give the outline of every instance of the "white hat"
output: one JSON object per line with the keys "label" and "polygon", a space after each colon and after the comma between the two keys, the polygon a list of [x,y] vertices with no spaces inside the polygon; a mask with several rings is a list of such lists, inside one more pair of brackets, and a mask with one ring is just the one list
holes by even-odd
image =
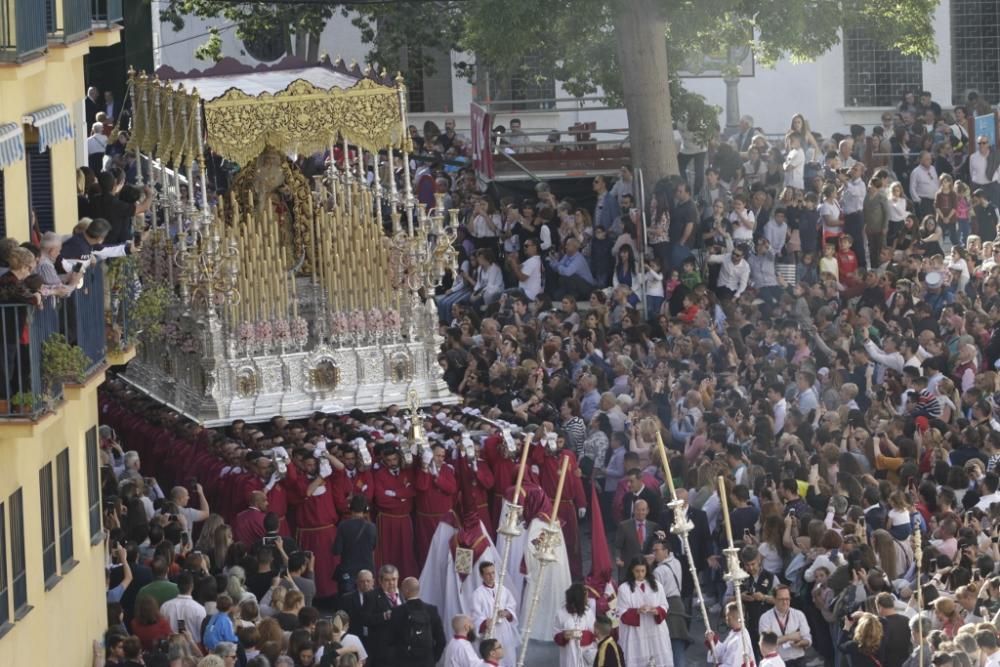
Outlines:
{"label": "white hat", "polygon": [[927,287],[932,288],[936,288],[941,286],[943,281],[942,275],[938,271],[933,271],[928,273],[925,277],[925,283]]}

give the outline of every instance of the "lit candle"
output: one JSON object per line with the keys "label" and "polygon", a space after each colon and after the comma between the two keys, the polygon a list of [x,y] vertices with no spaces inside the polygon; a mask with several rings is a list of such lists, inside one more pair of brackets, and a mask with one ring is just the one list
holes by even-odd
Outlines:
{"label": "lit candle", "polygon": [[668,457],[660,431],[657,429],[656,437],[659,453],[661,458],[665,476],[672,500],[676,500],[677,498]]}
{"label": "lit candle", "polygon": [[730,546],[734,544],[730,519],[726,489],[724,477],[720,475],[718,478],[718,482],[719,494],[722,507],[722,514],[724,519],[726,535]]}
{"label": "lit candle", "polygon": [[569,461],[569,457],[563,457],[561,466],[559,479],[553,506],[554,508],[553,512],[552,523],[556,523],[564,486],[565,480],[567,474]]}
{"label": "lit candle", "polygon": [[520,500],[519,499],[522,488],[523,480],[526,468],[526,464],[530,447],[530,443],[525,442],[522,448],[522,452],[519,464],[518,474],[516,479],[515,492],[513,498],[514,504],[519,504]]}

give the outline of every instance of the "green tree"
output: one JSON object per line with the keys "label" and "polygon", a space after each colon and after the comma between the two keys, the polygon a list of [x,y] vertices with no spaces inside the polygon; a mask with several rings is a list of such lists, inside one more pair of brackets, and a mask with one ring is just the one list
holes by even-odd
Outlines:
{"label": "green tree", "polygon": [[[489,65],[493,71],[515,73],[529,53],[573,95],[601,93],[611,102],[623,104],[628,114],[633,162],[643,169],[647,183],[678,172],[672,129],[675,119],[702,134],[712,131],[718,111],[684,90],[676,73],[688,55],[728,47],[751,48],[758,63],[767,66],[786,56],[799,61],[818,57],[839,41],[842,28],[864,28],[873,39],[911,55],[935,57],[932,18],[939,0],[462,0],[336,3],[323,0],[288,0],[271,3],[235,3],[230,0],[168,0],[166,18],[180,26],[185,15],[225,18],[235,23],[242,38],[283,32],[289,51],[311,59],[318,55],[318,35],[337,9],[360,29],[363,41],[371,47],[366,59],[391,71],[406,63],[410,72],[433,70],[428,54],[446,47],[475,55],[475,63]],[[200,55],[218,58],[221,41],[216,34]],[[475,64],[462,62],[458,69],[470,78],[475,76]]]}

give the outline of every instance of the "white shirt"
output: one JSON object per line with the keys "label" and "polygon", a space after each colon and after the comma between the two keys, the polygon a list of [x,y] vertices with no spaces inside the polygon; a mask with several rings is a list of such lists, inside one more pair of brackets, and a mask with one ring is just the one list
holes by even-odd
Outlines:
{"label": "white shirt", "polygon": [[178,595],[178,596],[162,604],[160,608],[161,615],[167,619],[173,632],[179,632],[178,621],[183,620],[187,629],[196,643],[201,642],[201,632],[202,624],[207,614],[206,609],[199,603],[193,600],[190,595]]}
{"label": "white shirt", "polygon": [[804,174],[805,154],[801,148],[789,150],[784,163],[784,185],[800,189],[804,189]]}
{"label": "white shirt", "polygon": [[453,637],[447,644],[442,660],[442,667],[476,667],[482,663],[477,652],[468,639]]}
{"label": "white shirt", "polygon": [[777,655],[762,658],[759,664],[759,667],[785,667],[785,661],[781,658],[780,653]]}
{"label": "white shirt", "polygon": [[732,237],[734,241],[752,241],[756,221],[754,212],[748,209],[744,209],[742,213],[744,221],[741,221],[739,214],[735,210],[729,214],[729,220],[733,226]]}
{"label": "white shirt", "polygon": [[980,510],[988,513],[992,504],[995,503],[1000,503],[1000,491],[986,496],[982,496],[975,507]]}
{"label": "white shirt", "polygon": [[681,595],[680,585],[682,574],[681,562],[672,553],[668,558],[657,565],[654,571],[654,577],[663,589],[665,598],[676,597]]}
{"label": "white shirt", "polygon": [[88,138],[86,142],[87,150],[88,155],[96,153],[104,153],[107,145],[107,136],[102,134],[93,135]]}
{"label": "white shirt", "polygon": [[918,201],[921,199],[934,199],[939,186],[938,177],[933,165],[926,168],[919,164],[912,172],[910,178],[910,194],[912,199]]}
{"label": "white shirt", "polygon": [[[803,612],[790,607],[786,617],[779,619],[776,608],[773,608],[763,614],[759,623],[759,631],[762,633],[767,631],[774,632],[779,638],[785,635],[799,632],[802,639],[811,643],[811,634],[808,622]],[[783,660],[794,660],[802,657],[806,654],[802,648],[795,647],[786,642],[779,645],[779,654]]]}
{"label": "white shirt", "polygon": [[535,300],[542,289],[542,275],[543,271],[541,257],[536,255],[525,260],[521,265],[521,272],[527,276],[526,280],[519,281],[519,287],[524,292],[528,299]]}
{"label": "white shirt", "polygon": [[862,211],[864,201],[867,189],[863,179],[857,178],[845,184],[842,195],[841,202],[845,215]]}
{"label": "white shirt", "polygon": [[738,264],[731,260],[731,251],[720,255],[710,255],[707,259],[708,263],[722,264],[718,280],[718,284],[734,292],[735,297],[738,298],[748,286],[750,274],[749,264],[744,257]]}
{"label": "white shirt", "polygon": [[995,175],[986,174],[988,158],[988,154],[984,155],[977,150],[969,157],[970,179],[973,184],[984,184],[994,180]]}
{"label": "white shirt", "polygon": [[773,406],[774,428],[775,434],[781,431],[783,427],[787,410],[787,400],[783,398]]}

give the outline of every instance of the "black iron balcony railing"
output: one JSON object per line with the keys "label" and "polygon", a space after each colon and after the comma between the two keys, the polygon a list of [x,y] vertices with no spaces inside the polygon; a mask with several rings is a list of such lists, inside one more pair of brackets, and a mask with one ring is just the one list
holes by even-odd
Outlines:
{"label": "black iron balcony railing", "polygon": [[49,0],[0,0],[0,62],[13,62],[18,63],[45,51],[47,47],[47,17]]}
{"label": "black iron balcony railing", "polygon": [[91,10],[92,22],[96,25],[109,28],[115,23],[123,20],[123,13],[122,0],[92,0]]}
{"label": "black iron balcony railing", "polygon": [[67,43],[75,41],[88,34],[91,29],[91,15],[90,0],[42,0],[46,6],[46,22],[48,34],[48,39]]}
{"label": "black iron balcony railing", "polygon": [[64,382],[78,382],[94,373],[105,362],[104,303],[104,281],[101,267],[96,267],[84,274],[82,285],[66,298],[46,297],[41,308],[19,304],[0,304],[0,415],[0,419],[15,417],[38,417],[62,398]]}

